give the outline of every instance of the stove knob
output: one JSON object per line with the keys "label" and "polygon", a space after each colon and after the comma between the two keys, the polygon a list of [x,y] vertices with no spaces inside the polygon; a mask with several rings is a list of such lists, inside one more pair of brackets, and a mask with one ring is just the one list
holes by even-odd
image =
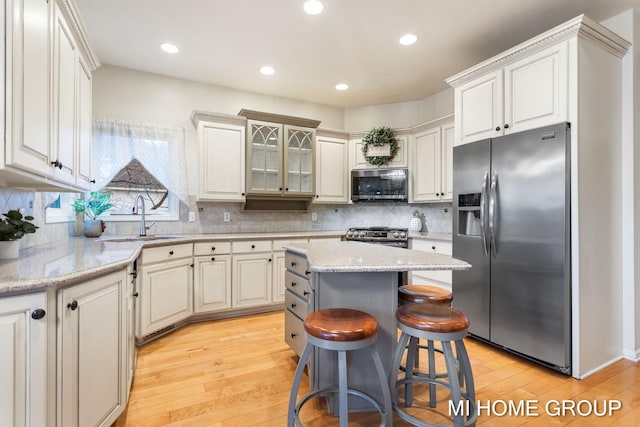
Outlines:
{"label": "stove knob", "polygon": [[348,238],[352,237],[352,230],[351,232],[350,230],[346,232],[346,237]]}
{"label": "stove knob", "polygon": [[406,233],[405,232],[401,232],[400,235],[401,238],[405,238],[406,237]]}
{"label": "stove knob", "polygon": [[397,238],[399,237],[399,232],[397,231],[395,232],[394,233],[394,237]]}
{"label": "stove knob", "polygon": [[366,233],[365,231],[361,231],[359,234],[359,237],[363,238],[366,237]]}

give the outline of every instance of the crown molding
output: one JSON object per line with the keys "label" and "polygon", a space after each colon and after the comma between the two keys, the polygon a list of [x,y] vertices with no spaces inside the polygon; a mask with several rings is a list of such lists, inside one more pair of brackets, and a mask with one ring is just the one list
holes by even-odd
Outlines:
{"label": "crown molding", "polygon": [[100,65],[100,62],[91,45],[88,38],[88,33],[85,26],[79,11],[77,4],[75,0],[56,0],[56,2],[75,37],[80,51],[88,66],[93,73]]}

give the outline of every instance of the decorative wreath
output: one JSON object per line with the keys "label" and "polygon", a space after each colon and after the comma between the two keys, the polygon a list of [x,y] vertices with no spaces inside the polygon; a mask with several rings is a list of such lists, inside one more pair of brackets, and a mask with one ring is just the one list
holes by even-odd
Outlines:
{"label": "decorative wreath", "polygon": [[[398,144],[393,132],[389,127],[379,127],[373,129],[363,137],[362,143],[362,151],[364,156],[368,163],[379,166],[386,164],[395,157],[398,150]],[[375,146],[379,147],[389,145],[389,155],[383,155],[385,156],[378,155],[368,156],[369,146]]]}

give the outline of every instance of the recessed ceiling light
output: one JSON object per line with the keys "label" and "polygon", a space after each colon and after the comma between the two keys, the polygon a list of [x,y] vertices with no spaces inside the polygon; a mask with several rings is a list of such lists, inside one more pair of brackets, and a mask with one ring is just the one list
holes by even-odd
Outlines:
{"label": "recessed ceiling light", "polygon": [[177,46],[173,44],[169,43],[162,43],[160,46],[160,47],[164,52],[171,53],[177,53],[179,50]]}
{"label": "recessed ceiling light", "polygon": [[404,34],[399,40],[400,44],[405,45],[410,45],[414,44],[417,40],[417,36],[413,34]]}
{"label": "recessed ceiling light", "polygon": [[263,66],[260,68],[260,72],[264,75],[272,75],[275,73],[275,69],[273,67],[269,66]]}
{"label": "recessed ceiling light", "polygon": [[335,86],[336,91],[337,90],[340,91],[344,91],[348,89],[349,88],[348,84],[344,83],[340,83]]}
{"label": "recessed ceiling light", "polygon": [[323,11],[324,7],[322,3],[318,0],[309,0],[304,3],[304,9],[307,14],[312,15],[317,15],[321,13]]}

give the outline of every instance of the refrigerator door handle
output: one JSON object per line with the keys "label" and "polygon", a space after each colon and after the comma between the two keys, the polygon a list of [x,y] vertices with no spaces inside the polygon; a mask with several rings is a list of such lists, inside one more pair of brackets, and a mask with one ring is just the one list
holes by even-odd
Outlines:
{"label": "refrigerator door handle", "polygon": [[496,199],[497,193],[497,186],[498,176],[496,172],[493,172],[492,174],[490,190],[489,211],[489,230],[491,235],[490,240],[492,250],[494,257],[497,257],[497,253],[496,236],[497,232],[496,221],[496,215],[497,203]]}
{"label": "refrigerator door handle", "polygon": [[485,257],[489,257],[488,239],[487,241],[485,222],[485,212],[486,208],[485,206],[486,202],[488,178],[488,172],[485,172],[483,179],[481,192],[480,199],[480,219],[481,237],[483,252]]}

